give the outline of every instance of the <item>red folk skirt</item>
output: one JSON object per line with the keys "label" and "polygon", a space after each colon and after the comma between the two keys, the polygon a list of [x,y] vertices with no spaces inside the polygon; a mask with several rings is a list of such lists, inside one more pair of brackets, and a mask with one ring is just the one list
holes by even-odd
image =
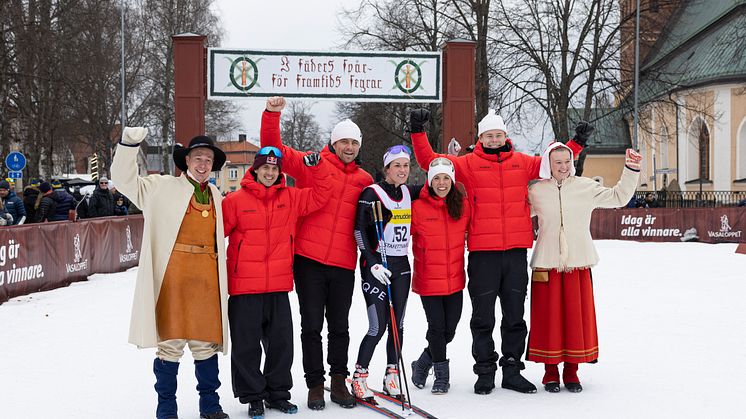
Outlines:
{"label": "red folk skirt", "polygon": [[531,312],[531,328],[529,336],[527,360],[546,364],[594,362],[598,357],[598,339],[592,283],[589,269],[577,269],[570,272],[549,271],[549,282],[540,282],[532,281]]}

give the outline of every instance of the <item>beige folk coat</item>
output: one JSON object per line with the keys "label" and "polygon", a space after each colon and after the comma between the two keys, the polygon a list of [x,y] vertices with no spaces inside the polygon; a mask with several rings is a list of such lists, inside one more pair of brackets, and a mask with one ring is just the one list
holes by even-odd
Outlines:
{"label": "beige folk coat", "polygon": [[604,187],[592,179],[584,177],[569,176],[559,186],[554,178],[545,179],[535,183],[528,189],[532,215],[537,215],[539,228],[537,240],[534,246],[530,267],[535,268],[556,269],[560,271],[567,271],[594,266],[599,260],[590,232],[591,213],[596,208],[617,208],[625,206],[633,196],[640,174],[625,167],[619,183],[611,188]]}
{"label": "beige folk coat", "polygon": [[[195,189],[183,173],[180,177],[155,175],[138,177],[136,159],[139,148],[119,144],[111,168],[112,178],[118,189],[143,211],[144,227],[142,244],[130,325],[129,342],[141,348],[156,347],[159,340],[156,327],[156,304],[164,275],[184,216]],[[223,341],[223,354],[227,353],[229,328],[227,312],[227,273],[225,263],[226,258],[222,211],[222,197],[220,192],[214,185],[210,185],[216,213],[216,238],[218,250],[218,263]]]}

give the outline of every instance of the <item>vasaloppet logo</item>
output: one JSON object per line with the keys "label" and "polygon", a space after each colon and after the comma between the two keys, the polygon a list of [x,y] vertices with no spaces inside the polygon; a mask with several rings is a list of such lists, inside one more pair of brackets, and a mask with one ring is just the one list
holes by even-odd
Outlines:
{"label": "vasaloppet logo", "polygon": [[708,236],[712,238],[741,238],[742,230],[733,231],[729,223],[728,215],[722,215],[720,219],[721,224],[720,227],[720,231],[708,231]]}
{"label": "vasaloppet logo", "polygon": [[88,269],[88,259],[83,259],[81,244],[80,234],[78,232],[73,239],[73,262],[71,265],[70,263],[66,264],[66,272],[68,273],[79,272]]}
{"label": "vasaloppet logo", "polygon": [[124,254],[120,253],[119,255],[120,263],[124,263],[132,261],[137,260],[139,251],[135,250],[132,241],[131,234],[131,230],[128,224],[125,231],[126,235],[126,248]]}

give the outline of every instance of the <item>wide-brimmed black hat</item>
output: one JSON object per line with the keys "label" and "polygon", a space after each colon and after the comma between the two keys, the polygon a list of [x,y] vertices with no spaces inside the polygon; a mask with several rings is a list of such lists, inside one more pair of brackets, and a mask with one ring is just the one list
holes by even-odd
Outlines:
{"label": "wide-brimmed black hat", "polygon": [[214,151],[214,159],[212,169],[212,171],[219,171],[225,163],[226,159],[226,155],[221,149],[216,146],[214,141],[209,137],[201,135],[193,138],[190,142],[188,147],[184,147],[177,143],[173,151],[173,157],[176,167],[182,171],[187,171],[186,157],[193,149],[200,148],[208,148]]}

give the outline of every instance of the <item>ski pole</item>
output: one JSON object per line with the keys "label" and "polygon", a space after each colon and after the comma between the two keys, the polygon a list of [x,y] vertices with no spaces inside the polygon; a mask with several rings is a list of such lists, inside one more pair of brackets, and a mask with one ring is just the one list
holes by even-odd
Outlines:
{"label": "ski pole", "polygon": [[[404,377],[404,387],[406,390],[406,398],[411,410],[411,397],[409,392],[408,385],[400,341],[398,331],[398,325],[394,310],[390,284],[387,284],[387,294],[389,303],[389,307],[391,326],[391,331],[394,342],[395,350],[397,354],[397,365],[403,373],[399,375],[399,387],[401,392],[402,386],[402,374]],[[386,254],[383,221],[383,215],[380,201],[374,202],[374,218],[377,222],[376,230],[379,240],[379,248],[384,250],[381,252],[384,268],[388,269]],[[401,401],[403,412],[405,409],[405,401],[403,396]]]}

